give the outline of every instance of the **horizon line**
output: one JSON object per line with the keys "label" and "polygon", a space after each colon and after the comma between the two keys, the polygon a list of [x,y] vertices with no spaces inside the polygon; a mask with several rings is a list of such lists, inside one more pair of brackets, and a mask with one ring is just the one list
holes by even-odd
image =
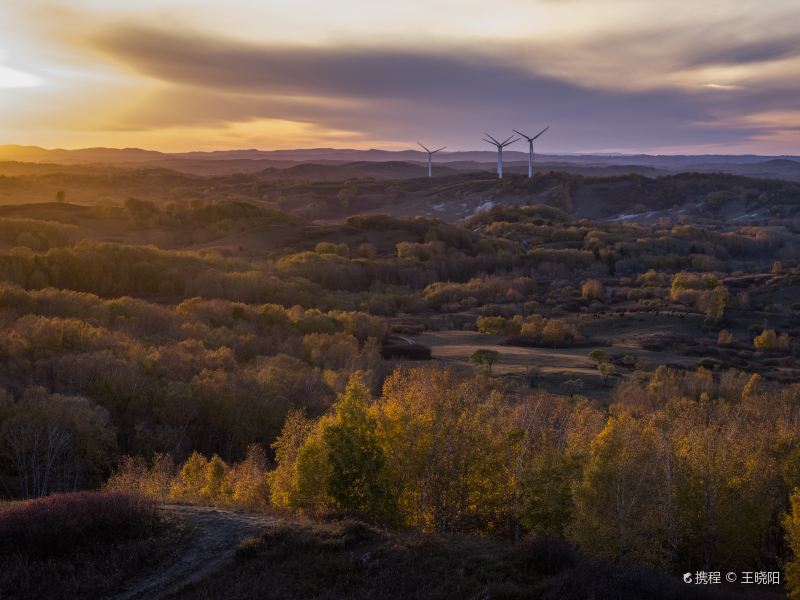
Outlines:
{"label": "horizon line", "polygon": [[[406,149],[362,148],[323,146],[316,147],[282,148],[265,149],[261,148],[236,148],[205,150],[179,150],[171,151],[133,146],[120,147],[110,146],[64,147],[49,147],[29,144],[5,143],[0,145],[0,149],[11,147],[40,150],[47,152],[76,152],[96,150],[151,152],[166,155],[253,152],[273,153],[286,152],[332,151],[343,152],[382,152],[395,154],[411,152],[421,154],[425,153],[412,147]],[[536,153],[540,156],[604,156],[633,157],[637,156],[670,157],[689,156],[693,157],[714,156],[786,158],[800,158],[800,155],[790,154],[732,153],[712,152],[699,153],[695,154],[688,152],[662,153],[639,151],[543,151]],[[455,149],[441,152],[439,156],[464,153],[495,153],[491,149]],[[509,149],[505,152],[518,152],[523,155],[527,153],[522,150]]]}

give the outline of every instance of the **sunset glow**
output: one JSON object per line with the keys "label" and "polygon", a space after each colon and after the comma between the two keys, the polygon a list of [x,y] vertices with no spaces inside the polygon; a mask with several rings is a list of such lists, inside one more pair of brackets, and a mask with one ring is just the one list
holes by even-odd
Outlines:
{"label": "sunset glow", "polygon": [[470,0],[390,4],[348,0],[334,4],[310,0],[291,2],[236,0],[225,5],[209,1],[153,0],[124,4],[91,0],[4,3],[0,10],[3,33],[0,49],[0,143],[72,148],[92,146],[140,146],[162,150],[307,147],[312,146],[408,148],[421,136],[459,150],[479,147],[481,130],[552,124],[555,135],[541,142],[542,152],[711,152],[781,154],[799,153],[798,113],[800,50],[796,30],[800,9],[796,3],[716,0],[697,4],[668,0],[643,3],[630,0],[515,1],[498,6]]}

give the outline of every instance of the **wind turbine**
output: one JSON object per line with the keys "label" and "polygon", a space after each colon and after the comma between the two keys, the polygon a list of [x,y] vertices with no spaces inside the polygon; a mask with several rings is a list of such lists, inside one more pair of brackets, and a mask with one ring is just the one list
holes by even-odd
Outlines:
{"label": "wind turbine", "polygon": [[490,139],[483,138],[484,141],[497,147],[498,153],[498,178],[502,179],[503,173],[503,148],[520,140],[519,138],[511,139],[515,136],[509,136],[505,141],[501,142],[496,139],[487,133],[484,134]]}
{"label": "wind turbine", "polygon": [[533,174],[533,163],[534,159],[533,142],[535,140],[539,137],[546,131],[549,129],[549,125],[544,129],[534,136],[530,137],[516,130],[511,130],[515,133],[521,136],[527,140],[529,144],[528,174],[528,178],[532,178]]}
{"label": "wind turbine", "polygon": [[447,147],[443,147],[432,151],[420,143],[418,141],[418,145],[422,147],[428,155],[428,177],[432,177],[432,155],[446,148]]}

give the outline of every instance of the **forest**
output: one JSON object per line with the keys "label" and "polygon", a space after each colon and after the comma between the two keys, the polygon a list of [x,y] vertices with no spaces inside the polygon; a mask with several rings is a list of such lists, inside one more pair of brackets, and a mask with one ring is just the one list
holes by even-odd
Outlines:
{"label": "forest", "polygon": [[[742,202],[777,208],[750,218],[725,220],[676,210],[641,220],[581,216],[576,202],[586,181],[572,181],[545,202],[495,205],[461,220],[373,211],[320,221],[269,200],[236,199],[155,201],[131,197],[120,203],[79,203],[70,190],[51,201],[0,206],[0,493],[12,508],[0,508],[0,532],[17,501],[87,490],[133,495],[160,503],[186,503],[313,519],[336,513],[362,518],[382,531],[461,536],[513,545],[549,540],[594,558],[675,574],[702,571],[780,572],[792,597],[800,597],[800,310],[800,204],[776,182],[722,192],[699,190],[714,211]],[[671,208],[676,179],[640,181],[646,196]],[[412,180],[382,187],[389,205],[403,197],[398,187],[423,184]],[[379,183],[348,181],[342,191]],[[510,178],[508,188],[523,189],[527,180]]]}

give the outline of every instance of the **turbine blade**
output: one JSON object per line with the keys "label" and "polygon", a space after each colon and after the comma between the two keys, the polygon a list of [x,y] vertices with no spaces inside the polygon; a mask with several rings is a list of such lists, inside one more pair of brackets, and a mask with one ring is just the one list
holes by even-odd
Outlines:
{"label": "turbine blade", "polygon": [[512,129],[513,132],[521,136],[527,140],[530,141],[531,141],[536,138],[531,138],[528,136],[518,131],[519,130]]}
{"label": "turbine blade", "polygon": [[536,139],[549,129],[549,125],[546,127],[533,138],[531,139],[535,140]]}
{"label": "turbine blade", "polygon": [[520,138],[516,138],[512,140],[511,141],[509,137],[502,145],[504,147],[510,145],[518,141],[519,141]]}
{"label": "turbine blade", "polygon": [[494,141],[489,140],[484,138],[482,138],[483,141],[489,143],[493,145],[498,146],[498,143]]}
{"label": "turbine blade", "polygon": [[430,152],[427,147],[426,147],[419,142],[417,142],[419,146],[421,146],[426,152]]}
{"label": "turbine blade", "polygon": [[514,137],[513,135],[506,138],[506,140],[501,144],[506,145],[508,142],[509,144],[509,140]]}
{"label": "turbine blade", "polygon": [[486,136],[491,139],[494,143],[499,144],[500,144],[500,142],[494,138],[494,137],[487,133],[485,133]]}
{"label": "turbine blade", "polygon": [[447,147],[442,147],[436,150],[432,151],[432,154],[434,154],[440,151],[445,149]]}

